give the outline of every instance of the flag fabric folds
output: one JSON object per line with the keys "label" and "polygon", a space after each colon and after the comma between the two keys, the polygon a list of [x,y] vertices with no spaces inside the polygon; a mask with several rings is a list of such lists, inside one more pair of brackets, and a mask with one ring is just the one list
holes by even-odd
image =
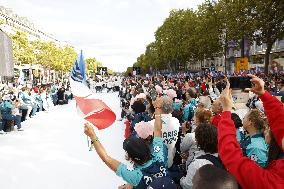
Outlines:
{"label": "flag fabric folds", "polygon": [[85,120],[92,124],[100,130],[100,129],[104,129],[112,125],[116,119],[116,116],[114,112],[102,101],[96,98],[95,94],[87,87],[86,83],[85,66],[83,56],[81,51],[79,59],[75,61],[75,62],[72,69],[70,78],[69,78],[71,89],[76,101],[77,105],[77,109],[78,111]]}

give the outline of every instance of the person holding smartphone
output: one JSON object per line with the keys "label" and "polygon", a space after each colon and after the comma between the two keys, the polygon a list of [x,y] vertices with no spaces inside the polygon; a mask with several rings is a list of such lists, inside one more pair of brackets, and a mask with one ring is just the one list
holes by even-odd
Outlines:
{"label": "person holding smartphone", "polygon": [[284,157],[283,153],[284,149],[284,106],[276,97],[272,97],[268,92],[264,90],[264,81],[261,79],[253,75],[247,75],[251,78],[251,82],[255,85],[250,90],[259,96],[263,103],[271,132],[271,137],[275,139],[276,143],[271,143],[269,147],[268,158],[268,164],[265,169],[261,167],[254,161],[244,156],[236,138],[236,130],[234,126],[234,123],[231,118],[231,114],[233,103],[230,88],[230,84],[228,81],[226,88],[222,93],[220,98],[223,108],[222,118],[218,125],[218,152],[221,159],[227,170],[235,177],[242,188],[256,188],[260,189],[275,188],[284,188]]}

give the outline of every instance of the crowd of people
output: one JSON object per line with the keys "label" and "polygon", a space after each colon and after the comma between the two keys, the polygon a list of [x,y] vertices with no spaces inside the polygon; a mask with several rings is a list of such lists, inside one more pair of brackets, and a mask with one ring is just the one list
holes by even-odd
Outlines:
{"label": "crowd of people", "polygon": [[1,109],[0,118],[0,134],[6,134],[14,130],[14,126],[17,126],[17,131],[23,131],[21,123],[24,121],[34,117],[37,113],[42,111],[47,112],[51,110],[54,106],[68,103],[68,99],[72,99],[72,94],[69,86],[58,82],[47,84],[40,84],[34,85],[30,83],[24,82],[26,83],[17,84],[16,82],[12,83],[7,81],[2,81],[0,84],[0,111]]}
{"label": "crowd of people", "polygon": [[116,92],[119,91],[120,83],[120,77],[115,77],[111,76],[103,77],[99,75],[94,78],[90,78],[87,80],[89,88],[94,92],[99,93],[106,91],[108,93],[112,92]]}
{"label": "crowd of people", "polygon": [[[126,159],[133,164],[131,168],[109,156],[90,124],[85,124],[85,133],[92,139],[92,143],[97,153],[107,166],[126,182],[120,189],[139,188],[166,188],[201,189],[208,188],[213,189],[258,188],[284,188],[284,109],[283,105],[284,99],[284,75],[280,74],[263,75],[265,74],[243,75],[239,77],[248,77],[253,85],[250,89],[231,89],[229,80],[221,72],[215,75],[199,73],[195,74],[162,75],[154,77],[126,77],[122,80],[119,93],[121,100],[121,119],[125,125],[125,140],[122,145],[126,153]],[[248,96],[245,101],[237,96]]]}

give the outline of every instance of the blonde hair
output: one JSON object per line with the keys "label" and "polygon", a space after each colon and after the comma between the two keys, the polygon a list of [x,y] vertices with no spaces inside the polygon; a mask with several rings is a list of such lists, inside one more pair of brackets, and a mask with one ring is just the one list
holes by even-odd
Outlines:
{"label": "blonde hair", "polygon": [[248,114],[248,118],[252,123],[253,125],[257,130],[262,132],[262,134],[267,127],[268,126],[266,117],[265,116],[261,111],[257,109],[255,109],[251,110]]}

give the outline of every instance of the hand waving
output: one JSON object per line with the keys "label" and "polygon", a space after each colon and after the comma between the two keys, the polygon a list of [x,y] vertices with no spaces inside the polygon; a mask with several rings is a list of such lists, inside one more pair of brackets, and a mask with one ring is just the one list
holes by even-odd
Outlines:
{"label": "hand waving", "polygon": [[91,138],[94,138],[96,135],[93,128],[89,123],[85,123],[84,128],[84,133]]}
{"label": "hand waving", "polygon": [[233,102],[231,93],[230,84],[228,80],[227,79],[227,83],[226,87],[221,94],[220,99],[223,109],[223,111],[231,111],[233,106]]}

